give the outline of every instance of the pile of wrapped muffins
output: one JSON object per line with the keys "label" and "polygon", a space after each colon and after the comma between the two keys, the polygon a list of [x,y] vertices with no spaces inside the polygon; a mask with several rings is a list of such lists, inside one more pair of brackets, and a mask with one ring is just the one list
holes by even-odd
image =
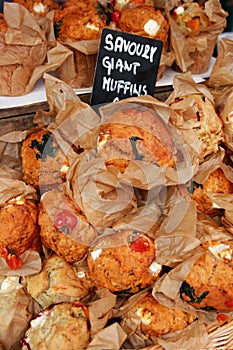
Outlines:
{"label": "pile of wrapped muffins", "polygon": [[[14,155],[12,151],[4,165],[4,150],[1,155],[0,244],[0,283],[1,325],[0,340],[2,349],[98,349],[109,348],[116,349],[173,348],[207,348],[210,327],[218,327],[233,320],[233,225],[232,204],[233,182],[232,159],[232,114],[233,86],[232,75],[225,72],[225,86],[218,85],[217,75],[222,63],[214,70],[208,85],[194,83],[191,73],[183,73],[174,78],[174,90],[166,101],[162,102],[151,96],[134,97],[102,106],[97,112],[78,98],[71,87],[57,78],[46,76],[47,95],[51,110],[37,112],[34,127],[29,130],[2,136],[1,143],[12,144],[19,150],[18,168],[9,165]],[[222,51],[232,49],[232,42],[225,38],[219,47],[221,60],[227,57]]]}
{"label": "pile of wrapped muffins", "polygon": [[0,65],[0,95],[16,96],[26,94],[33,90],[35,83],[47,72],[56,72],[58,78],[64,81],[74,88],[85,88],[92,87],[97,57],[99,41],[103,28],[109,28],[163,41],[163,49],[158,74],[158,80],[162,77],[166,67],[171,67],[180,72],[190,71],[195,74],[203,73],[208,70],[218,37],[223,31],[226,26],[227,13],[222,9],[219,0],[207,0],[203,6],[194,1],[182,2],[178,0],[161,2],[143,0],[113,1],[99,1],[95,0],[81,1],[72,0],[62,1],[44,0],[40,1],[28,0],[15,0],[10,4],[6,3],[4,7],[4,15],[1,15],[0,28],[2,55]]}

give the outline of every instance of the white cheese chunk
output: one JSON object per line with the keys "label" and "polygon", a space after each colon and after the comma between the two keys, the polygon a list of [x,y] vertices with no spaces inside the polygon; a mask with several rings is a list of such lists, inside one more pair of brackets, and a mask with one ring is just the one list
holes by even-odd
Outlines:
{"label": "white cheese chunk", "polygon": [[147,21],[144,26],[144,30],[148,35],[152,36],[156,36],[156,35],[158,32],[160,28],[159,24],[155,21],[155,20],[151,19]]}

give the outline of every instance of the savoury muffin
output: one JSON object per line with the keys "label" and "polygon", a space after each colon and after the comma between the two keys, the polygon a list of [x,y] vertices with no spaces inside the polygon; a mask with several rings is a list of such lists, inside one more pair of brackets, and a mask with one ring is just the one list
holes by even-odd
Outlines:
{"label": "savoury muffin", "polygon": [[104,23],[99,16],[95,8],[90,1],[86,2],[80,2],[70,3],[69,1],[60,9],[55,11],[54,16],[54,28],[56,39],[61,42],[70,41],[91,40],[95,40],[100,38],[102,30],[104,27]]}
{"label": "savoury muffin", "polygon": [[59,146],[54,136],[49,132],[43,129],[31,132],[24,140],[23,139],[21,152],[22,166],[24,181],[43,193],[45,191],[53,187],[61,184],[65,178],[65,175],[68,168],[68,160]]}
{"label": "savoury muffin", "polygon": [[185,280],[181,285],[180,292],[181,298],[196,308],[211,311],[232,311],[233,309],[233,251],[233,241],[219,242],[214,241],[204,245],[205,251],[202,256],[197,259]]}
{"label": "savoury muffin", "polygon": [[214,194],[218,193],[229,194],[233,193],[233,183],[231,183],[225,175],[221,168],[219,168],[212,172],[209,176],[207,180],[201,185],[194,183],[194,188],[192,196],[192,199],[196,202],[198,210],[204,213],[211,215],[219,215],[221,212],[221,208],[216,207],[216,206],[210,198],[208,194]]}
{"label": "savoury muffin", "polygon": [[177,113],[183,116],[184,122],[184,127],[189,129],[193,129],[197,136],[199,143],[200,147],[199,158],[200,162],[202,163],[208,155],[215,153],[219,150],[219,146],[222,142],[224,138],[222,128],[222,121],[219,117],[216,112],[213,104],[208,98],[203,95],[191,94],[186,96],[180,97],[171,102],[170,105]]}
{"label": "savoury muffin", "polygon": [[201,29],[209,26],[212,24],[209,19],[204,10],[204,7],[199,4],[196,2],[188,2],[176,7],[170,11],[172,17],[178,25],[183,34],[189,34],[192,32],[196,34],[200,32]]}
{"label": "savoury muffin", "polygon": [[172,167],[175,164],[177,152],[168,128],[156,112],[148,108],[134,105],[134,107],[117,111],[111,116],[107,122],[102,125],[97,144],[98,154],[106,160],[106,165],[116,165],[123,173],[130,161],[141,160],[157,164],[160,166],[167,165]]}
{"label": "savoury muffin", "polygon": [[138,318],[140,323],[140,332],[144,335],[149,339],[153,337],[158,337],[170,333],[182,330],[195,321],[195,316],[180,310],[167,307],[158,303],[151,293],[147,293],[143,298],[136,302],[136,304],[132,306],[129,312],[124,315],[122,325],[129,318]]}
{"label": "savoury muffin", "polygon": [[50,350],[54,349],[59,350],[69,350],[86,349],[90,341],[90,327],[88,311],[87,307],[82,302],[76,302],[72,303],[62,303],[53,305],[43,310],[32,320],[23,340],[22,341],[22,350]]}
{"label": "savoury muffin", "polygon": [[96,235],[95,229],[88,223],[86,218],[82,212],[74,206],[67,196],[65,196],[63,192],[54,189],[43,194],[40,203],[39,216],[40,234],[43,245],[47,248],[52,250],[58,255],[62,257],[68,262],[73,263],[81,260],[87,251],[89,245]]}
{"label": "savoury muffin", "polygon": [[101,287],[108,288],[111,292],[123,295],[123,294],[134,293],[148,286],[153,284],[160,274],[162,267],[156,263],[155,248],[153,239],[143,233],[136,232],[131,230],[118,231],[112,236],[103,237],[96,245],[89,250],[87,259],[90,272],[90,276],[97,287]]}
{"label": "savoury muffin", "polygon": [[5,257],[7,264],[13,269],[18,269],[22,263],[19,256],[26,251],[30,249],[35,250],[40,252],[41,248],[39,231],[38,220],[38,211],[37,204],[33,200],[27,199],[21,196],[12,199],[5,203],[0,209],[0,220],[1,224],[0,233],[0,256]]}
{"label": "savoury muffin", "polygon": [[[4,17],[2,14],[0,20],[0,50],[1,54],[0,71],[0,96],[20,96],[30,92],[33,88],[31,78],[36,68],[44,64],[46,59],[47,49],[47,44],[45,36],[42,30],[34,17],[20,4],[5,2],[4,5]],[[21,18],[17,21],[11,14],[15,12],[16,14],[21,13]],[[27,40],[24,36],[27,30]],[[29,24],[33,29],[28,30]]]}
{"label": "savoury muffin", "polygon": [[18,3],[22,5],[31,13],[37,17],[45,17],[48,12],[59,8],[59,5],[58,1],[50,0],[13,0],[14,3]]}
{"label": "savoury muffin", "polygon": [[122,9],[120,18],[119,23],[119,27],[122,31],[158,40],[162,40],[164,47],[166,47],[168,36],[169,26],[168,22],[165,18],[160,10],[156,10],[155,7],[144,5],[136,6],[127,6]]}
{"label": "savoury muffin", "polygon": [[40,273],[23,278],[22,283],[28,294],[32,296],[34,300],[38,302],[42,308],[45,308],[52,304],[55,304],[59,302],[65,302],[77,300],[80,300],[89,295],[93,289],[93,285],[89,277],[88,272],[83,269],[79,269],[76,271],[74,267],[65,261],[65,259],[55,255],[45,260],[42,269]]}

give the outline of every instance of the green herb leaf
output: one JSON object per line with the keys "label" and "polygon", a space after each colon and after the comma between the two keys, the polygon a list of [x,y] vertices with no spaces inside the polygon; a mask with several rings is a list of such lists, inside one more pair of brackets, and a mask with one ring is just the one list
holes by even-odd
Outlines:
{"label": "green herb leaf", "polygon": [[180,291],[181,298],[183,293],[185,295],[189,298],[189,302],[194,303],[200,304],[205,298],[209,293],[209,291],[205,291],[199,296],[197,296],[194,288],[190,286],[190,284],[185,281],[184,281],[181,286]]}
{"label": "green herb leaf", "polygon": [[136,147],[136,141],[140,140],[144,140],[143,139],[137,136],[133,136],[129,138],[133,151],[135,158],[135,160],[141,160],[145,157],[142,155],[140,155]]}

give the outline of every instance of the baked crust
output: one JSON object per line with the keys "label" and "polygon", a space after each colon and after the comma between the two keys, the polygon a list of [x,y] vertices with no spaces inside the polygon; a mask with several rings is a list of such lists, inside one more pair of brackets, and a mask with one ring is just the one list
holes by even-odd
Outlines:
{"label": "baked crust", "polygon": [[128,317],[133,317],[137,316],[140,320],[140,328],[142,333],[148,338],[161,336],[170,333],[185,329],[187,326],[195,321],[195,316],[180,310],[170,308],[158,303],[151,293],[148,293],[131,308],[129,313],[124,316],[124,320]]}
{"label": "baked crust", "polygon": [[167,21],[160,10],[156,10],[153,6],[142,5],[140,6],[126,6],[122,9],[120,18],[119,23],[119,27],[122,31],[146,37],[149,37],[158,40],[162,40],[164,47],[166,47],[168,36],[169,25]]}
{"label": "baked crust", "polygon": [[232,256],[233,252],[233,245],[232,241],[228,241],[224,242],[209,242],[209,244],[205,246],[206,251],[203,254],[194,264],[182,285],[180,290],[180,294],[182,298],[197,309],[203,309],[209,311],[215,311],[220,310],[225,311],[229,311],[233,310],[233,260]]}
{"label": "baked crust", "polygon": [[22,342],[22,350],[32,349],[30,350],[54,349],[61,350],[67,349],[71,350],[86,349],[90,341],[90,328],[88,310],[84,304],[80,302],[75,302],[73,303],[62,303],[53,305],[43,310],[30,322],[30,326],[26,332],[25,336]]}
{"label": "baked crust", "polygon": [[1,224],[0,237],[0,247],[7,247],[9,251],[13,253],[18,256],[25,252],[27,250],[32,249],[40,252],[41,248],[39,230],[38,221],[37,223],[38,213],[37,204],[33,201],[22,197],[18,197],[9,201],[3,206],[0,209],[0,220]]}
{"label": "baked crust", "polygon": [[45,17],[48,12],[59,8],[59,5],[57,1],[51,0],[13,0],[14,3],[17,3],[23,6],[31,13],[37,17]]}
{"label": "baked crust", "polygon": [[[125,230],[116,233],[111,237],[113,245],[106,247],[102,247],[104,242],[100,240],[97,245],[89,250],[87,260],[90,272],[90,276],[97,287],[103,287],[107,288],[112,292],[118,293],[122,295],[138,292],[141,289],[153,284],[158,277],[161,270],[161,266],[155,263],[155,252],[154,241],[149,236],[130,230]],[[104,240],[110,244],[109,237]],[[156,266],[156,270],[154,270],[155,264]]]}
{"label": "baked crust", "polygon": [[116,165],[123,173],[130,161],[141,160],[151,162],[159,165],[160,166],[165,165],[174,166],[176,158],[176,151],[170,132],[164,123],[155,112],[146,108],[141,107],[137,108],[129,108],[115,112],[111,118],[101,127],[101,131],[98,140],[98,154],[106,160],[106,165]]}
{"label": "baked crust", "polygon": [[209,176],[205,183],[198,185],[194,184],[194,190],[192,195],[192,199],[197,203],[198,210],[204,213],[211,215],[219,215],[221,212],[221,208],[215,208],[213,202],[209,196],[209,194],[218,193],[229,194],[233,193],[233,184],[226,177],[224,173],[220,167],[213,172]]}
{"label": "baked crust", "polygon": [[[70,263],[76,262],[82,259],[88,249],[89,240],[94,239],[96,233],[94,228],[88,223],[86,218],[73,204],[64,194],[56,189],[44,193],[41,199],[39,209],[39,216],[40,234],[42,242],[46,248],[50,249]],[[69,219],[71,220],[69,225]],[[59,223],[61,219],[61,224]]]}
{"label": "baked crust", "polygon": [[42,308],[45,308],[52,304],[55,304],[59,302],[64,302],[78,300],[82,299],[91,293],[93,289],[93,285],[89,277],[87,272],[81,270],[76,272],[73,266],[65,261],[65,259],[56,255],[54,255],[45,260],[41,272],[30,276],[23,277],[22,283],[27,292],[40,304]]}
{"label": "baked crust", "polygon": [[80,2],[82,3],[68,4],[61,9],[55,11],[54,16],[54,22],[55,34],[58,41],[72,41],[91,40],[95,40],[100,38],[102,30],[104,27],[104,23],[99,16],[96,10],[89,1],[87,4]]}
{"label": "baked crust", "polygon": [[24,174],[24,181],[32,186],[37,189],[39,189],[43,192],[55,186],[60,185],[63,181],[65,177],[65,173],[63,173],[63,168],[68,166],[68,160],[59,146],[51,133],[41,128],[40,130],[30,133],[22,143],[21,153],[23,176]]}

